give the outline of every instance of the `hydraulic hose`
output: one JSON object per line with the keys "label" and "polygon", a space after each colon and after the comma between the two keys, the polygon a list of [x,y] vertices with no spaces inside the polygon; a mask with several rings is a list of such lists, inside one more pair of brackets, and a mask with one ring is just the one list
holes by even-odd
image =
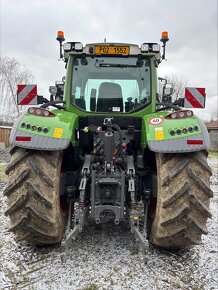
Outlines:
{"label": "hydraulic hose", "polygon": [[65,101],[57,100],[54,101],[50,101],[40,106],[40,108],[47,108],[49,106],[56,106],[63,109],[62,107],[57,106],[57,104],[62,104],[60,103],[65,104]]}
{"label": "hydraulic hose", "polygon": [[121,155],[122,151],[122,138],[123,140],[122,132],[119,126],[115,124],[111,124],[111,127],[116,129],[117,130],[119,134],[120,140],[119,146],[118,155]]}
{"label": "hydraulic hose", "polygon": [[[178,106],[171,103],[157,102],[156,101],[156,105],[161,105],[166,107],[167,108],[171,108],[175,110],[176,111],[180,110],[182,109]],[[157,111],[159,111],[163,109],[161,108],[162,109],[157,109]]]}

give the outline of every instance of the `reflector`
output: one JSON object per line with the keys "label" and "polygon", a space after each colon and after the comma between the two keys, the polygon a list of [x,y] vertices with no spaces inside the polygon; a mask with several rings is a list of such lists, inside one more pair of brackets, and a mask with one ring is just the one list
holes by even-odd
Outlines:
{"label": "reflector", "polygon": [[20,136],[16,136],[16,141],[22,141],[26,142],[27,141],[31,141],[31,137]]}
{"label": "reflector", "polygon": [[203,144],[203,140],[187,140],[187,144],[190,145],[202,145]]}

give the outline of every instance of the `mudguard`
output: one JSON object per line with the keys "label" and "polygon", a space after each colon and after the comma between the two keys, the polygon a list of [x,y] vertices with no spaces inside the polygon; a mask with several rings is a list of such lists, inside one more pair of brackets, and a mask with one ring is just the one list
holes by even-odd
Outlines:
{"label": "mudguard", "polygon": [[75,134],[78,121],[78,115],[69,112],[58,110],[54,110],[51,112],[56,115],[52,117],[45,117],[33,115],[28,113],[24,113],[15,123],[11,131],[10,138],[9,140],[11,145],[23,148],[33,149],[40,150],[61,150],[67,148],[70,144],[75,145],[76,143],[76,138]]}
{"label": "mudguard", "polygon": [[[201,150],[205,149],[209,149],[210,142],[209,135],[207,129],[205,125],[201,119],[194,115],[190,117],[178,119],[169,119],[165,118],[168,113],[166,112],[160,112],[151,114],[144,117],[145,132],[146,144],[151,151],[163,153],[177,153],[192,152]],[[176,132],[172,135],[172,131]]]}

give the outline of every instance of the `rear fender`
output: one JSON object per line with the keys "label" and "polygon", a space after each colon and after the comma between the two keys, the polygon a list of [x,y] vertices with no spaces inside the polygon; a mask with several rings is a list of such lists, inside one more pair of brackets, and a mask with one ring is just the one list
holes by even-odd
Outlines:
{"label": "rear fender", "polygon": [[11,131],[10,138],[9,140],[11,145],[23,148],[33,149],[40,150],[61,150],[67,148],[72,142],[72,145],[76,145],[76,129],[78,122],[78,115],[69,112],[58,110],[53,110],[53,112],[56,115],[52,117],[44,117],[33,115],[26,113],[21,116],[15,123]]}
{"label": "rear fender", "polygon": [[[186,118],[176,119],[177,120],[164,118],[169,112],[159,112],[144,117],[146,143],[148,147],[151,151],[165,153],[179,153],[199,151],[205,149],[209,149],[210,144],[208,131],[204,123],[201,119],[196,116]],[[172,135],[172,131],[176,132]]]}

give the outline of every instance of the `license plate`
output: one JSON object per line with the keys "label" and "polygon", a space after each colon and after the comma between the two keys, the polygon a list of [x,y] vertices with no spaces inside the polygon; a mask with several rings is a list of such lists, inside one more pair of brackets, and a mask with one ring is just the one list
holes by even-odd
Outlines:
{"label": "license plate", "polygon": [[95,53],[98,54],[107,54],[111,55],[109,54],[116,55],[128,55],[129,53],[129,47],[127,46],[95,46]]}

